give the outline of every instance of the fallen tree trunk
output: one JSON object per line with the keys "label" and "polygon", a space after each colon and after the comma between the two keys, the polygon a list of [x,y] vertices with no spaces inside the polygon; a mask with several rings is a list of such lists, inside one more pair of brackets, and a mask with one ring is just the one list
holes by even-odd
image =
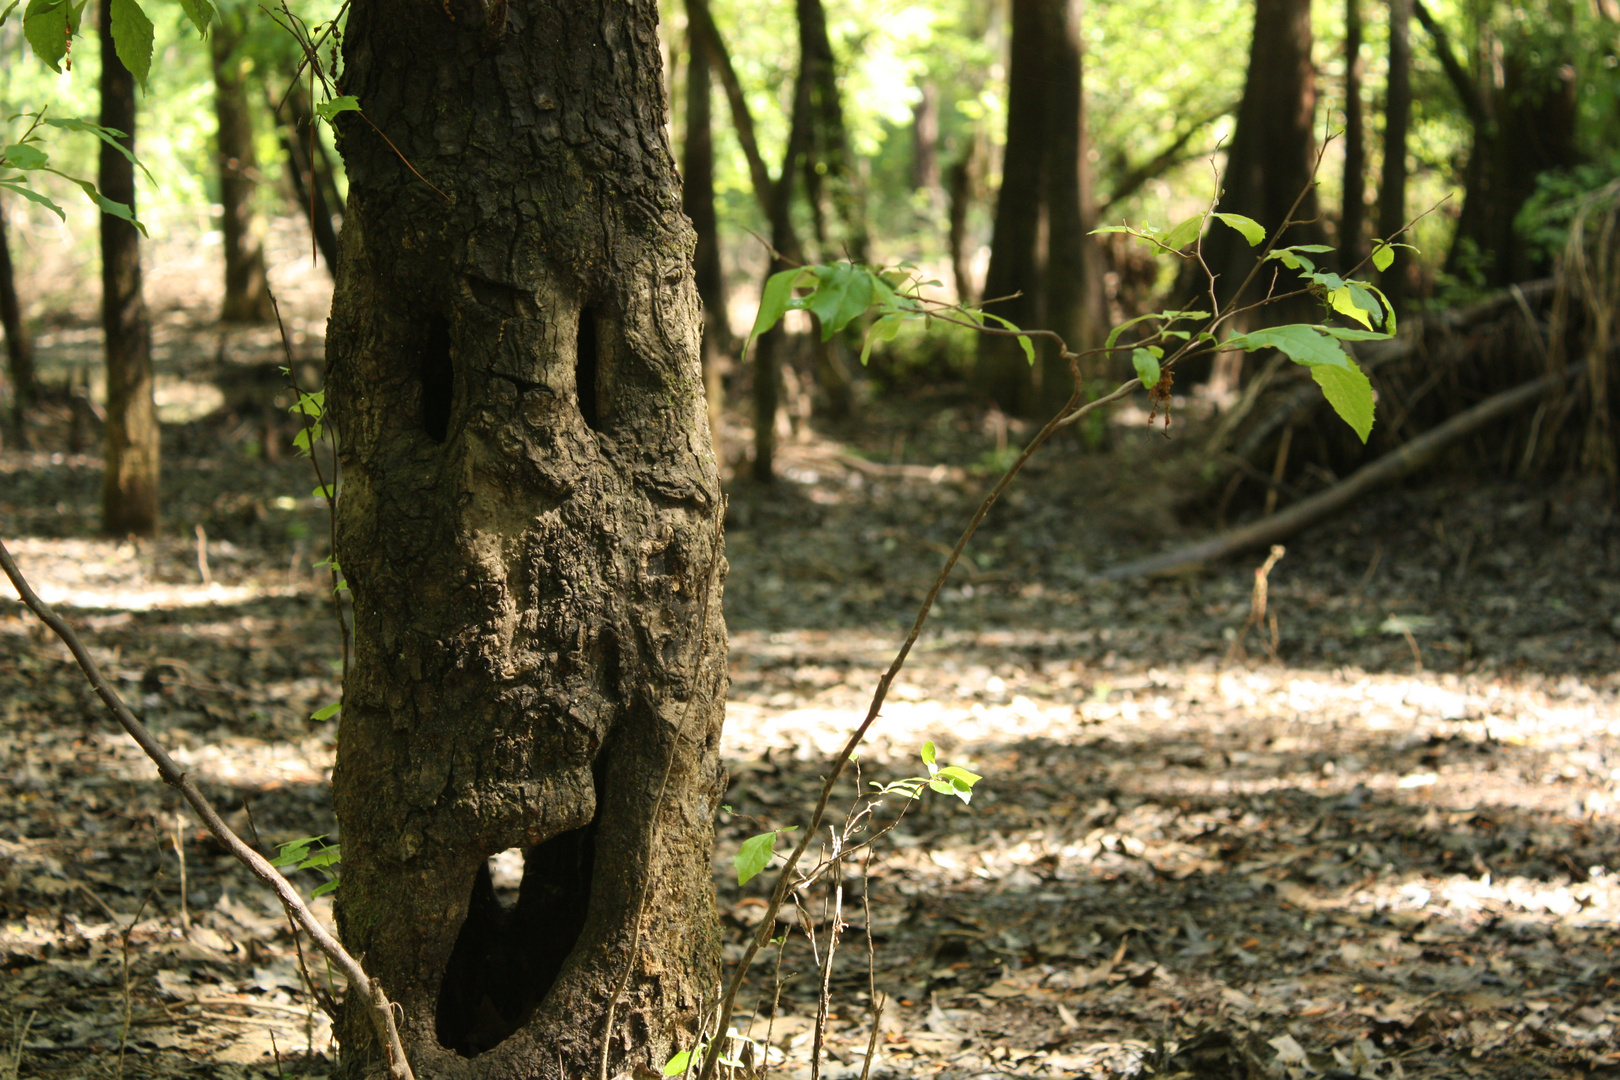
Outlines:
{"label": "fallen tree trunk", "polygon": [[1493,396],[1365,466],[1336,485],[1251,524],[1185,547],[1110,568],[1096,576],[1105,579],[1119,579],[1165,573],[1223,558],[1247,549],[1274,543],[1327,518],[1374,489],[1404,477],[1427,463],[1440,451],[1494,421],[1536,401],[1585,368],[1582,364],[1572,366],[1563,374],[1540,377]]}

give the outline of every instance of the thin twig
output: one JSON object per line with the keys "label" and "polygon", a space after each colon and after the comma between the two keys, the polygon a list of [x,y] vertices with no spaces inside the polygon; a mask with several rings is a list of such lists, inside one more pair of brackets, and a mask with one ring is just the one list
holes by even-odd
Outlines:
{"label": "thin twig", "polygon": [[247,845],[230,827],[189,776],[181,770],[148,729],[129,709],[101,672],[75,631],[33,591],[6,547],[0,541],[0,565],[25,605],[65,643],[93,688],[117,721],[157,766],[162,781],[177,790],[198,815],[207,829],[229,852],[275,892],[283,906],[328,957],[344,971],[352,988],[368,997],[369,1012],[375,1032],[384,1051],[391,1080],[414,1080],[414,1075],[404,1053],[390,1003],[380,983],[366,972],[311,912],[293,885],[260,854]]}

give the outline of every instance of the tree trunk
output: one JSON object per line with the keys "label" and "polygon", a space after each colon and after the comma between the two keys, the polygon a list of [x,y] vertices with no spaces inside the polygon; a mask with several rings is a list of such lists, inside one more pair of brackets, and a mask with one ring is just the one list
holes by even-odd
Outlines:
{"label": "tree trunk", "polygon": [[[1062,335],[1075,352],[1083,348],[1101,321],[1101,281],[1090,236],[1091,192],[1084,126],[1079,0],[1013,0],[1007,138],[984,296],[997,301],[986,309],[1022,327],[1051,329]],[[980,392],[1006,410],[1034,416],[1067,397],[1072,387],[1072,375],[1054,347],[1042,342],[1039,362],[1032,370],[1014,338],[986,334],[980,338],[974,381]]]}
{"label": "tree trunk", "polygon": [[[159,429],[154,405],[150,321],[143,298],[138,229],[123,219],[102,212],[100,222],[107,400],[101,523],[105,532],[116,536],[155,533],[158,523],[159,462]],[[135,145],[136,113],[135,80],[116,55],[105,4],[98,17],[101,62],[100,85],[100,124],[125,133],[119,141],[133,153]],[[134,164],[111,146],[100,145],[98,185],[105,198],[135,207]]]}
{"label": "tree trunk", "polygon": [[[1305,191],[1291,220],[1311,222],[1318,217],[1318,203],[1312,179],[1316,148],[1312,127],[1316,99],[1309,0],[1257,0],[1248,73],[1223,180],[1222,210],[1247,215],[1271,232],[1289,219],[1289,209]],[[1255,265],[1256,253],[1236,231],[1215,225],[1204,245],[1205,260],[1217,277],[1216,294],[1223,302],[1231,298]],[[1320,307],[1307,298],[1301,302],[1266,309],[1257,317],[1264,322],[1286,322],[1298,317],[1311,319]],[[1294,225],[1283,237],[1283,244],[1322,243],[1324,233],[1319,223]],[[1243,295],[1247,303],[1263,298],[1270,274]],[[1207,282],[1196,283],[1196,295],[1205,295]],[[1289,287],[1286,277],[1279,280],[1279,292]],[[1227,353],[1223,357],[1242,357],[1242,353]]]}
{"label": "tree trunk", "polygon": [[[1389,238],[1406,223],[1406,147],[1411,107],[1410,69],[1411,63],[1410,32],[1411,0],[1389,0],[1389,43],[1383,164],[1378,196],[1379,232],[1382,237]],[[1397,313],[1404,312],[1411,264],[1406,249],[1397,247],[1393,264],[1380,275],[1380,287]]]}
{"label": "tree trunk", "polygon": [[981,138],[976,130],[965,140],[966,144],[960,157],[949,169],[948,212],[948,244],[957,301],[961,305],[972,305],[976,302],[971,264],[968,253],[968,218],[980,181],[983,155]]}
{"label": "tree trunk", "polygon": [[[340,114],[340,144],[351,182],[328,342],[330,415],[341,437],[337,549],[355,601],[355,656],[346,680],[333,792],[345,858],[336,914],[345,941],[399,1006],[402,1040],[419,1077],[576,1079],[658,1071],[673,1051],[691,1047],[701,1002],[713,1003],[719,956],[710,864],[714,813],[726,779],[717,754],[726,683],[719,484],[705,419],[699,357],[701,316],[672,152],[667,141],[656,0],[512,0],[510,6],[461,0],[354,0],[345,36],[342,93],[358,95],[367,119]],[[365,1019],[350,1007],[339,1020],[347,1075],[368,1076],[379,1058]],[[524,850],[523,886],[511,908],[494,895],[486,860],[509,847]]]}
{"label": "tree trunk", "polygon": [[1367,253],[1365,190],[1366,159],[1363,96],[1364,61],[1361,55],[1363,40],[1362,0],[1346,0],[1345,67],[1345,114],[1343,191],[1341,208],[1339,265],[1346,272],[1361,262]]}
{"label": "tree trunk", "polygon": [[338,234],[333,222],[334,207],[339,207],[332,167],[318,136],[307,97],[301,88],[294,88],[287,96],[285,104],[286,118],[279,118],[280,141],[287,158],[287,171],[299,204],[311,227],[315,244],[330,271],[335,270],[338,254]]}
{"label": "tree trunk", "polygon": [[733,348],[728,318],[714,198],[712,118],[712,63],[704,35],[688,32],[689,54],[687,69],[683,207],[697,234],[694,264],[696,286],[704,308],[702,360],[711,433],[718,451],[723,399],[722,367]]}
{"label": "tree trunk", "polygon": [[273,316],[263,246],[263,224],[254,210],[254,192],[259,178],[243,60],[237,51],[243,35],[236,17],[224,12],[210,34],[217,126],[216,148],[221,193],[223,246],[225,259],[225,293],[221,311],[222,322],[265,322]]}
{"label": "tree trunk", "polygon": [[[838,88],[836,62],[830,42],[822,0],[796,0],[801,54],[801,78],[806,82],[808,97],[809,152],[804,160],[806,192],[817,227],[817,242],[830,246],[838,258],[846,254],[858,262],[868,261],[869,243],[861,187],[855,172]],[[823,225],[827,203],[841,224],[841,235],[832,235]]]}
{"label": "tree trunk", "polygon": [[30,338],[23,325],[15,280],[15,273],[9,249],[9,234],[6,208],[0,205],[0,321],[5,333],[9,377],[13,388],[13,426],[20,441],[25,441],[24,412],[38,400],[39,391]]}
{"label": "tree trunk", "polygon": [[938,87],[932,80],[923,82],[918,88],[920,97],[913,107],[911,180],[913,189],[923,191],[934,205],[941,203],[941,173],[939,163],[939,140]]}

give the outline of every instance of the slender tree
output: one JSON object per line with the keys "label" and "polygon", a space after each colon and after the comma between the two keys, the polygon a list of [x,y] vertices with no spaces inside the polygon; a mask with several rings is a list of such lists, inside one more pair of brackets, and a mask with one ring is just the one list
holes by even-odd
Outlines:
{"label": "slender tree", "polygon": [[713,64],[706,36],[693,30],[689,19],[685,131],[683,154],[683,209],[698,234],[694,260],[696,286],[704,308],[702,359],[711,430],[718,448],[723,399],[722,366],[733,347],[729,325],[715,206],[712,118]]}
{"label": "slender tree", "polygon": [[341,215],[341,203],[337,194],[332,165],[319,138],[308,96],[300,85],[288,92],[277,115],[280,144],[286,157],[286,169],[298,203],[311,227],[314,242],[329,270],[335,268],[338,255],[338,234],[333,220],[335,212]]}
{"label": "slender tree", "polygon": [[13,389],[13,414],[11,420],[19,439],[26,439],[24,414],[38,399],[39,390],[31,340],[23,324],[13,265],[9,248],[8,214],[5,206],[0,203],[0,322],[5,334],[9,378]]}
{"label": "slender tree", "polygon": [[[1074,348],[1084,347],[1101,324],[1101,284],[1094,243],[1088,235],[1092,218],[1090,175],[1086,149],[1079,0],[1013,0],[1007,138],[985,293],[989,311],[1020,325],[1055,330]],[[974,382],[981,392],[1008,410],[1034,415],[1067,397],[1074,383],[1068,367],[1049,344],[1043,343],[1039,362],[1031,369],[1015,341],[987,335],[980,342]]]}
{"label": "slender tree", "polygon": [[[102,503],[102,529],[114,535],[155,533],[159,518],[159,430],[153,396],[150,322],[143,294],[138,230],[130,221],[102,212],[100,226],[107,396]],[[116,55],[108,4],[101,4],[98,16],[100,51],[100,124],[124,133],[119,141],[128,151],[134,152],[137,109],[134,78]],[[99,154],[98,186],[105,197],[135,209],[135,169],[130,159],[104,143]]]}
{"label": "slender tree", "polygon": [[210,51],[215,88],[216,150],[222,209],[222,235],[225,264],[225,287],[220,319],[226,322],[263,322],[273,317],[263,243],[264,225],[254,207],[254,194],[259,178],[247,86],[246,62],[241,50],[247,13],[237,9],[223,8],[210,36]]}
{"label": "slender tree", "polygon": [[[666,113],[655,0],[352,0],[339,91],[357,96],[366,114],[337,117],[350,184],[328,341],[330,418],[340,436],[336,550],[353,593],[355,653],[345,682],[333,792],[345,857],[336,913],[345,943],[396,1002],[404,1047],[419,1077],[519,1077],[542,1080],[658,1074],[673,1049],[689,1047],[717,979],[718,943],[710,865],[714,813],[726,779],[717,754],[726,687],[719,483],[705,420],[699,355],[701,316]],[[366,1019],[347,1005],[339,1023],[346,1076],[372,1076],[379,1057]],[[516,905],[504,908],[492,892],[488,858],[520,847],[525,867]]]}
{"label": "slender tree", "polygon": [[[1389,0],[1389,42],[1382,173],[1378,195],[1379,231],[1382,236],[1392,236],[1406,221],[1407,141],[1411,107],[1410,69],[1411,65],[1410,31],[1411,0]],[[1410,265],[1406,249],[1397,247],[1393,264],[1380,275],[1380,287],[1398,313],[1405,307]]]}
{"label": "slender tree", "polygon": [[[1283,243],[1320,243],[1324,238],[1312,176],[1316,147],[1312,128],[1316,97],[1310,0],[1256,0],[1254,29],[1247,78],[1223,178],[1222,210],[1243,214],[1260,222],[1270,233],[1289,220],[1297,222],[1283,235]],[[1217,276],[1216,295],[1223,301],[1233,295],[1255,264],[1256,252],[1232,229],[1214,228],[1204,244],[1205,261]],[[1312,314],[1314,301],[1266,307],[1266,317],[1281,322]],[[1217,370],[1217,377],[1234,385],[1237,372]],[[1221,354],[1224,362],[1241,362],[1242,353]],[[1255,289],[1248,298],[1259,299],[1262,289]]]}
{"label": "slender tree", "polygon": [[1365,175],[1366,171],[1365,126],[1363,103],[1363,83],[1365,64],[1362,54],[1363,37],[1362,0],[1346,0],[1344,57],[1345,61],[1345,102],[1344,161],[1339,259],[1341,267],[1347,270],[1357,265],[1366,254],[1367,246],[1365,235],[1366,213]]}

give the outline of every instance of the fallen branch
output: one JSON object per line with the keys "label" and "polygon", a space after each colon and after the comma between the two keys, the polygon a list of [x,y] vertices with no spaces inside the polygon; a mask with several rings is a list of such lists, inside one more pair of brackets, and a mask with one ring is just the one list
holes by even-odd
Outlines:
{"label": "fallen branch", "polygon": [[1544,376],[1497,394],[1356,471],[1343,481],[1280,512],[1243,527],[1182,548],[1110,568],[1096,576],[1103,579],[1117,579],[1159,574],[1228,557],[1241,551],[1280,541],[1334,514],[1372,490],[1412,473],[1433,458],[1437,453],[1493,421],[1533,403],[1582,370],[1585,365],[1573,365],[1565,374]]}
{"label": "fallen branch", "polygon": [[312,913],[291,883],[265,858],[245,843],[227,824],[194,782],[183,772],[108,683],[73,629],[33,591],[5,546],[0,541],[0,565],[24,604],[61,638],[112,715],[157,766],[162,781],[179,791],[214,837],[274,892],[287,912],[346,976],[351,987],[367,995],[370,1019],[386,1055],[390,1080],[415,1080],[394,1022],[393,1007],[377,980],[373,980]]}

